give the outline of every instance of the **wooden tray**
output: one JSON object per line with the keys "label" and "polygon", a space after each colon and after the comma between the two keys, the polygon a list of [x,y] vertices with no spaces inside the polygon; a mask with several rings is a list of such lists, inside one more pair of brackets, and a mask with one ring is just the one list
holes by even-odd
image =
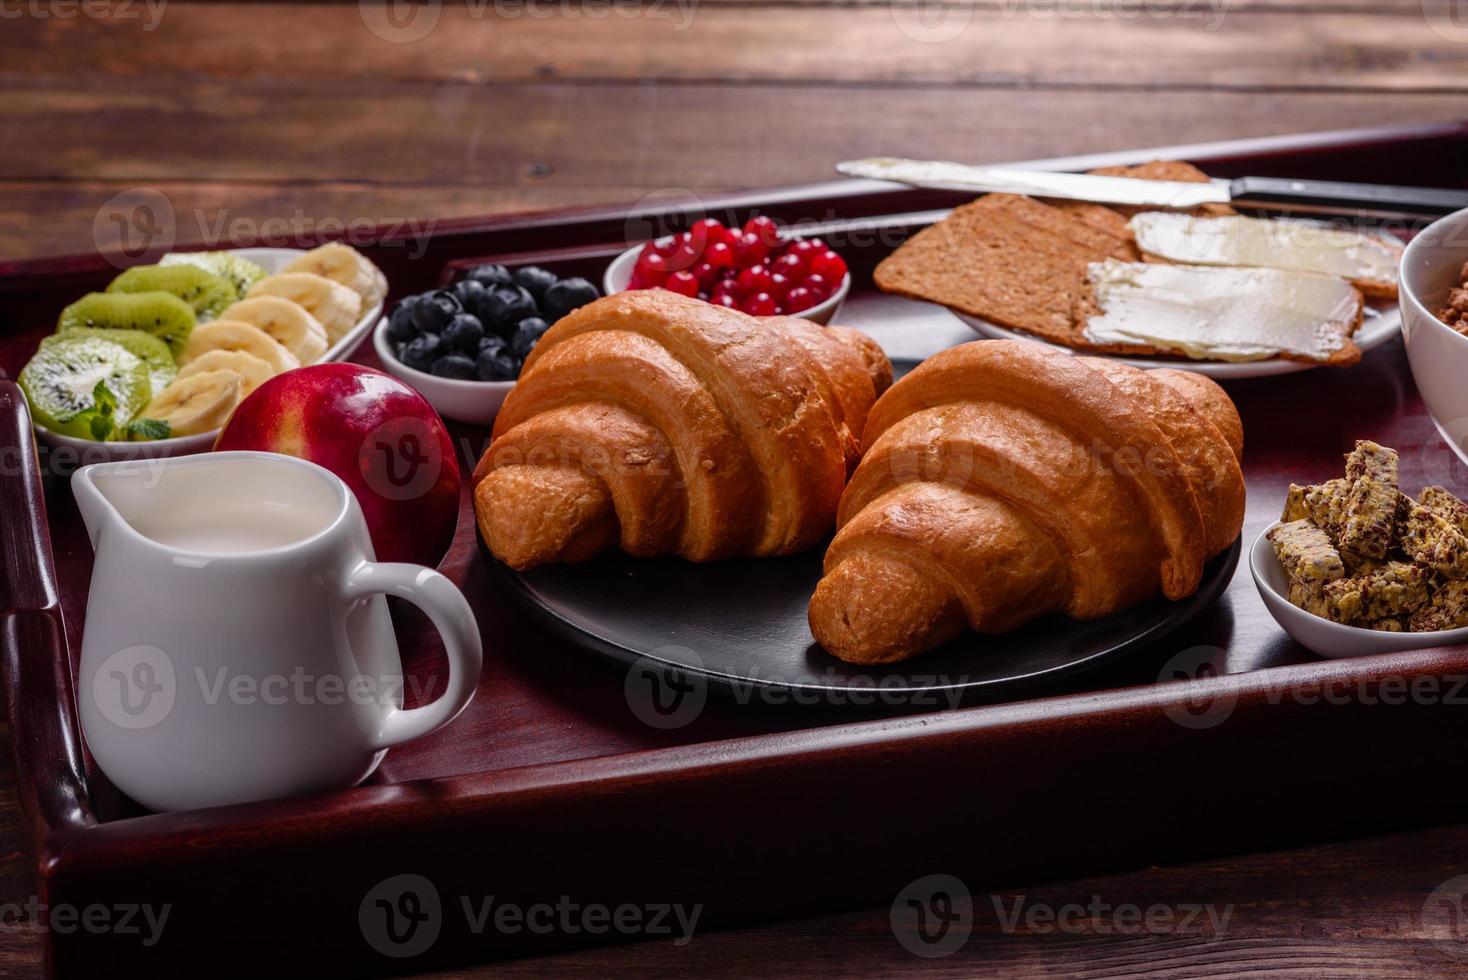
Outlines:
{"label": "wooden tray", "polygon": [[[711,694],[684,716],[649,715],[624,671],[552,637],[513,609],[482,559],[467,512],[444,568],[473,601],[485,637],[486,665],[479,697],[449,729],[391,753],[368,785],[325,797],[166,815],[140,813],[95,770],[76,729],[72,681],[92,557],[63,478],[38,476],[36,452],[14,388],[0,384],[0,638],[7,716],[43,903],[170,906],[161,941],[145,947],[137,935],[80,928],[46,933],[49,968],[60,975],[291,972],[386,973],[621,938],[612,933],[473,930],[461,902],[701,905],[698,929],[891,900],[907,882],[935,871],[958,875],[975,889],[1460,817],[1468,792],[1457,777],[1468,648],[1323,662],[1293,644],[1269,617],[1243,568],[1217,604],[1158,648],[1016,702],[951,708],[930,704],[785,705]],[[1403,449],[1403,480],[1468,491],[1468,475],[1434,433],[1396,340],[1354,367],[1228,385],[1247,425],[1248,541],[1277,514],[1287,482],[1335,475],[1354,438],[1367,437]],[[857,280],[841,322],[867,329],[906,362],[973,335],[944,311],[874,292],[869,272],[907,230],[963,197],[848,182],[706,201],[708,213],[742,219],[754,209],[788,222],[827,221]],[[1462,186],[1468,170],[1468,123],[1317,135],[1046,161],[1065,170],[1173,155],[1201,162],[1215,175],[1294,175]],[[626,240],[662,231],[655,216],[608,210],[441,225],[416,260],[406,242],[386,238],[371,251],[401,296],[450,276],[450,263],[537,260],[593,278]],[[104,256],[0,265],[0,367],[14,375],[65,303],[115,271]],[[430,880],[442,904],[437,941],[413,958],[384,956],[366,940],[359,915],[377,883],[403,873]],[[442,668],[435,635],[413,613],[395,612],[410,675],[427,682]],[[466,464],[483,449],[485,431],[458,427]]]}

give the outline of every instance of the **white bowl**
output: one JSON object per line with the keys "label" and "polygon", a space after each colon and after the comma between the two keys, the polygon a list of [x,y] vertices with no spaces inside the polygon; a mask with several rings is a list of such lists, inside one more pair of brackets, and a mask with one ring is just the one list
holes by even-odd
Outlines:
{"label": "white bowl", "polygon": [[[115,441],[102,442],[74,437],[51,431],[38,424],[33,426],[40,441],[48,447],[57,464],[69,465],[72,459],[85,464],[145,458],[167,458],[209,451],[218,435],[219,430],[193,435],[146,441]],[[361,343],[369,329],[382,315],[384,304],[380,301],[362,315],[356,324],[323,354],[317,363],[343,360],[350,356]],[[260,265],[269,274],[280,272],[306,250],[287,248],[258,247],[229,250],[234,254]]]}
{"label": "white bowl", "polygon": [[[643,246],[637,245],[623,252],[608,266],[603,279],[603,289],[605,296],[627,290],[637,258]],[[835,292],[826,300],[815,306],[791,315],[821,324],[830,324],[843,304],[851,288],[851,276],[848,272]]]}
{"label": "white bowl", "polygon": [[1432,312],[1443,305],[1450,289],[1460,284],[1459,274],[1468,258],[1468,209],[1444,217],[1419,233],[1408,245],[1402,257],[1399,272],[1404,338],[1412,375],[1434,424],[1447,443],[1468,464],[1468,338],[1440,321]]}
{"label": "white bowl", "polygon": [[386,371],[418,390],[443,417],[478,425],[487,425],[493,421],[509,392],[515,385],[514,381],[491,382],[445,378],[411,368],[397,359],[387,335],[389,317],[383,316],[373,333],[374,348]]}
{"label": "white bowl", "polygon": [[1385,632],[1339,624],[1301,609],[1287,600],[1288,577],[1266,535],[1281,523],[1277,521],[1257,537],[1250,551],[1250,567],[1257,588],[1266,607],[1280,626],[1299,643],[1319,655],[1328,658],[1342,658],[1456,644],[1468,642],[1468,628],[1450,630],[1408,633]]}

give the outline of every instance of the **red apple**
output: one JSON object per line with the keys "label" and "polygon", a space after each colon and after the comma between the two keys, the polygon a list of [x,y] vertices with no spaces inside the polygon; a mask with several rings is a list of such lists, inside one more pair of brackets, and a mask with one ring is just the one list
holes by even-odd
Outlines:
{"label": "red apple", "polygon": [[382,371],[349,363],[326,363],[290,371],[270,379],[240,403],[216,442],[214,449],[267,451],[295,456],[318,464],[336,474],[353,490],[364,514],[378,560],[437,565],[450,545],[459,517],[461,477],[451,437],[434,408],[414,389]]}

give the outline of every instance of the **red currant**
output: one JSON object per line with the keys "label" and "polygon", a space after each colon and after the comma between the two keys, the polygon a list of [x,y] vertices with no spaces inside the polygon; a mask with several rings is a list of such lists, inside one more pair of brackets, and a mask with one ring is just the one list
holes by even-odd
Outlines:
{"label": "red currant", "polygon": [[658,239],[651,243],[654,252],[664,257],[670,255],[676,248],[678,243],[676,236],[668,236],[664,238]]}
{"label": "red currant", "polygon": [[694,265],[691,271],[698,282],[701,288],[706,288],[711,286],[717,278],[717,270],[706,261],[700,261]]}
{"label": "red currant", "polygon": [[803,284],[813,295],[818,303],[829,297],[831,288],[825,277],[819,274],[813,273],[805,278]]}
{"label": "red currant", "polygon": [[706,218],[698,221],[692,226],[695,236],[709,244],[722,241],[728,230],[721,222],[714,218]]}
{"label": "red currant", "polygon": [[640,256],[634,271],[634,277],[643,283],[643,289],[660,285],[666,278],[669,271],[668,261],[661,253],[655,252],[651,254]]}
{"label": "red currant", "polygon": [[810,262],[809,271],[813,274],[819,274],[826,278],[830,283],[839,284],[847,274],[847,265],[838,253],[828,249],[814,255]]}
{"label": "red currant", "polygon": [[738,298],[731,294],[727,293],[716,293],[712,295],[711,302],[720,306],[732,309],[739,309],[739,302]]}
{"label": "red currant", "polygon": [[770,283],[767,290],[777,302],[784,302],[788,293],[795,284],[795,280],[779,272],[775,272],[770,275]]}
{"label": "red currant", "polygon": [[752,218],[745,224],[743,229],[746,234],[754,234],[769,248],[773,248],[779,245],[781,240],[779,228],[773,220],[764,216],[757,216]]}
{"label": "red currant", "polygon": [[771,284],[771,274],[765,265],[754,265],[743,270],[738,276],[737,283],[742,294],[747,297],[755,293],[767,291]]}
{"label": "red currant", "polygon": [[787,247],[787,254],[794,254],[800,256],[803,261],[808,261],[810,256],[817,253],[817,250],[811,239],[796,239]]}
{"label": "red currant", "polygon": [[789,291],[785,299],[785,307],[791,313],[797,313],[816,305],[816,300],[811,291],[803,286],[797,286]]}
{"label": "red currant", "polygon": [[735,263],[733,249],[727,244],[722,241],[710,243],[703,253],[703,260],[716,269],[721,269],[733,267]]}
{"label": "red currant", "polygon": [[687,270],[697,263],[700,259],[699,251],[687,240],[681,240],[667,257],[668,266],[670,270]]}
{"label": "red currant", "polygon": [[771,263],[773,271],[781,273],[793,279],[800,279],[806,273],[805,263],[800,255],[792,252],[787,252]]}
{"label": "red currant", "polygon": [[774,316],[778,307],[773,297],[768,292],[757,292],[743,301],[742,308],[744,312],[754,316]]}
{"label": "red currant", "polygon": [[813,237],[806,240],[810,243],[812,251],[818,253],[826,250],[828,246],[826,244],[820,237]]}
{"label": "red currant", "polygon": [[722,279],[715,284],[711,292],[715,298],[726,295],[738,300],[742,298],[743,294],[735,279]]}
{"label": "red currant", "polygon": [[759,264],[764,261],[768,254],[769,248],[755,233],[745,232],[739,238],[733,247],[735,262],[740,268],[748,268]]}
{"label": "red currant", "polygon": [[699,284],[697,278],[691,273],[687,271],[675,271],[667,277],[664,287],[670,291],[691,297],[696,296],[699,290]]}

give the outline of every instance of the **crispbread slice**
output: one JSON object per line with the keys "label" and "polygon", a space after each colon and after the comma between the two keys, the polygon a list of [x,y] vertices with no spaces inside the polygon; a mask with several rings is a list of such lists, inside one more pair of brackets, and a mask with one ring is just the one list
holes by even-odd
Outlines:
{"label": "crispbread slice", "polygon": [[1110,257],[1135,261],[1138,255],[1130,241],[1044,203],[1019,195],[991,194],[959,208],[943,220],[919,232],[879,264],[874,275],[878,286],[887,291],[942,304],[1006,327],[1019,329],[1062,344],[1074,344],[1078,340],[1071,315],[1077,294],[1086,289],[1086,265]]}

